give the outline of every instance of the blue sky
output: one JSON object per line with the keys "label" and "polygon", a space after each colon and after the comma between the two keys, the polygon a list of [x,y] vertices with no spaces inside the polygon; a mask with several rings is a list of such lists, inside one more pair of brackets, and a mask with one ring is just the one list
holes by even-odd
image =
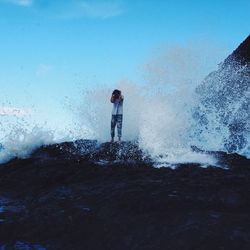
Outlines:
{"label": "blue sky", "polygon": [[60,123],[68,119],[62,108],[64,97],[79,98],[79,92],[89,88],[96,84],[103,85],[113,85],[120,80],[126,78],[133,80],[140,80],[140,72],[138,68],[146,62],[157,48],[164,45],[184,45],[189,42],[202,39],[215,44],[224,49],[223,55],[230,53],[249,35],[250,20],[249,16],[250,0],[211,0],[207,1],[193,0],[186,1],[182,0],[101,0],[97,1],[83,0],[0,0],[0,29],[1,33],[0,48],[0,97],[1,101],[0,118],[2,113],[13,115],[19,108],[21,113],[37,112],[40,120],[46,120]]}

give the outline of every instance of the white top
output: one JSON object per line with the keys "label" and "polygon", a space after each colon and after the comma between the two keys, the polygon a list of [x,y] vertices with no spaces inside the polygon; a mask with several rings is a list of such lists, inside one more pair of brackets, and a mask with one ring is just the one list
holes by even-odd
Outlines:
{"label": "white top", "polygon": [[113,106],[112,115],[122,115],[123,113],[123,97],[122,95],[122,99],[119,103],[119,100],[117,99],[114,100]]}

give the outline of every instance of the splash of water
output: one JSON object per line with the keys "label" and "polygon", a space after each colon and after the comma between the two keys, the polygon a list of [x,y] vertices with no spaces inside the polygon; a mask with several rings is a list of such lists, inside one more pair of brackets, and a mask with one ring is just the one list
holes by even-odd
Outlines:
{"label": "splash of water", "polygon": [[198,139],[195,144],[202,146],[205,144],[207,149],[214,150],[220,150],[228,152],[235,152],[250,157],[250,69],[249,65],[243,65],[230,59],[226,64],[221,65],[216,72],[212,72],[196,90],[199,99],[199,103],[193,114],[198,124],[193,136]]}
{"label": "splash of water", "polygon": [[43,129],[38,127],[35,127],[29,131],[30,130],[22,128],[16,129],[11,131],[6,138],[6,139],[3,144],[3,148],[0,151],[0,164],[5,162],[11,159],[16,157],[19,158],[24,158],[28,157],[33,150],[43,145],[46,145],[55,142],[53,133],[51,131],[47,131]]}
{"label": "splash of water", "polygon": [[[124,140],[137,140],[141,148],[150,155],[157,162],[173,164],[188,162],[196,162],[206,165],[212,165],[216,164],[214,159],[210,156],[192,151],[192,146],[196,146],[204,150],[215,151],[236,152],[249,157],[249,117],[249,77],[244,66],[238,65],[220,69],[203,80],[215,64],[210,57],[204,61],[204,57],[198,56],[190,48],[182,49],[178,48],[167,52],[156,59],[152,60],[145,66],[147,71],[147,82],[141,85],[126,81],[121,82],[113,88],[122,89],[125,97],[124,106]],[[94,103],[90,115],[83,104],[83,113],[91,116],[86,120],[92,120],[96,138],[106,141],[109,136],[109,123],[111,106],[109,100],[112,89],[99,89],[89,95],[87,103]],[[206,117],[206,125],[200,121]],[[220,104],[219,110],[215,100]],[[222,98],[226,99],[226,102],[222,102]],[[211,65],[206,65],[208,60]],[[199,109],[200,114],[196,116]]]}
{"label": "splash of water", "polygon": [[[245,69],[238,65],[236,70],[231,68],[222,69],[206,78],[205,83],[203,80],[214,68],[219,59],[214,58],[214,53],[208,52],[205,58],[204,49],[197,52],[197,46],[195,49],[185,48],[175,48],[171,50],[163,51],[144,66],[145,78],[141,84],[126,80],[119,82],[116,86],[95,88],[91,91],[85,91],[79,104],[69,105],[70,110],[73,115],[74,124],[63,136],[56,138],[53,131],[35,128],[27,130],[15,129],[6,138],[4,145],[5,150],[0,153],[1,162],[14,156],[25,157],[36,147],[46,144],[57,142],[63,138],[74,139],[82,138],[87,139],[96,139],[101,142],[109,140],[110,134],[110,122],[112,105],[109,100],[113,89],[117,88],[122,90],[124,97],[124,107],[123,140],[137,141],[141,149],[155,161],[157,166],[172,166],[179,163],[199,163],[203,165],[216,165],[215,161],[209,154],[193,152],[192,146],[196,146],[204,150],[234,152],[240,153],[250,157],[249,137],[250,133],[249,128],[249,80],[246,76]],[[242,92],[242,81],[246,85]],[[228,85],[229,81],[235,84]],[[236,124],[243,123],[242,127]],[[221,102],[222,97],[225,101]]]}

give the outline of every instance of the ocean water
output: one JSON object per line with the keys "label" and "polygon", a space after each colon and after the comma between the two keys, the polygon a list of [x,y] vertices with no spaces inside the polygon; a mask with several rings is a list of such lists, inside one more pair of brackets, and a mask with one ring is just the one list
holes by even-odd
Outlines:
{"label": "ocean water", "polygon": [[[204,166],[216,165],[215,159],[209,154],[194,152],[191,147],[195,146],[206,151],[216,151],[235,152],[250,158],[250,126],[249,122],[250,106],[250,82],[246,68],[233,63],[225,69],[217,66],[218,62],[214,59],[212,52],[205,55],[203,50],[178,47],[162,51],[146,63],[143,67],[143,79],[140,83],[127,80],[122,80],[114,86],[102,87],[95,87],[90,91],[83,91],[80,102],[67,105],[75,122],[71,129],[64,133],[59,135],[55,129],[47,129],[38,125],[29,126],[29,122],[17,117],[11,123],[11,129],[2,131],[3,136],[0,151],[0,164],[14,157],[26,158],[35,148],[45,145],[68,140],[83,139],[97,139],[100,143],[110,140],[110,122],[112,105],[109,101],[113,88],[121,89],[124,96],[123,140],[137,141],[140,148],[154,160],[158,166],[169,166],[180,163],[199,163]],[[218,71],[209,75],[214,69]]]}

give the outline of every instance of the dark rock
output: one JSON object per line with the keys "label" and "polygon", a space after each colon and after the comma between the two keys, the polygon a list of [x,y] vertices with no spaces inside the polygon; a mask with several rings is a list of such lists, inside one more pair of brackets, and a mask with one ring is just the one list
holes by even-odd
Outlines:
{"label": "dark rock", "polygon": [[243,65],[250,63],[250,34],[239,46],[225,61],[224,63],[226,64],[231,62],[232,60],[240,62]]}
{"label": "dark rock", "polygon": [[[206,250],[217,249],[248,249],[250,242],[250,200],[249,196],[250,188],[250,181],[249,160],[236,154],[231,155],[221,152],[208,152],[215,154],[223,164],[228,163],[228,169],[214,167],[202,168],[197,164],[183,164],[179,166],[175,170],[167,168],[156,169],[152,167],[147,159],[143,161],[142,153],[134,143],[124,143],[120,146],[87,141],[78,141],[43,147],[35,151],[29,159],[16,159],[0,166],[0,233],[0,248],[5,249],[64,249],[68,250],[95,249],[202,249]],[[105,167],[99,164],[99,160],[107,160]]]}

